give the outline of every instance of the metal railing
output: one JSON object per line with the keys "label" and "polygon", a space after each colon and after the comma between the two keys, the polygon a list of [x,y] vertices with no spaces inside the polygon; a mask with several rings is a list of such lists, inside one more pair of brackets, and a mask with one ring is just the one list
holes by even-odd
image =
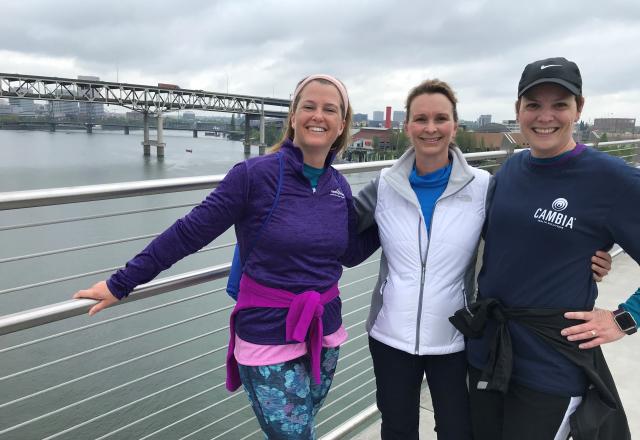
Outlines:
{"label": "metal railing", "polygon": [[[82,316],[96,301],[68,299],[73,291],[105,277],[123,257],[116,255],[107,265],[64,276],[57,272],[95,257],[95,264],[103,264],[102,250],[125,246],[124,254],[129,256],[137,241],[154,237],[158,228],[155,221],[142,221],[145,227],[153,226],[154,233],[134,234],[124,238],[91,240],[95,228],[118,229],[114,222],[165,213],[167,218],[176,218],[175,211],[194,205],[202,196],[196,191],[213,189],[224,176],[213,176],[5,193],[0,193],[0,211],[13,215],[0,226],[0,241],[18,249],[17,254],[0,256],[0,283],[12,282],[15,273],[27,272],[29,279],[16,286],[0,285],[0,301],[5,301],[0,326],[0,438],[122,438],[239,439],[262,438],[243,393],[227,394],[224,389],[224,363],[228,334],[227,316],[233,305],[223,291],[233,239],[225,235],[201,252],[211,251],[193,266],[179,267],[176,271],[136,289],[127,300],[91,319]],[[377,256],[355,268],[346,269],[340,285],[343,300],[344,324],[351,336],[343,346],[333,387],[317,421],[318,430],[325,440],[342,438],[376,415],[374,382],[364,329],[371,291],[377,275]],[[64,228],[75,232],[80,224],[87,224],[83,238],[90,238],[88,243],[43,250],[24,249],[2,238],[17,235],[49,236]],[[342,173],[349,174],[354,187],[370,179],[366,174],[390,166],[393,161],[338,165]],[[598,147],[638,163],[640,140],[601,143]],[[492,170],[508,156],[506,151],[466,154],[472,164]],[[30,268],[54,266],[54,277],[38,282],[39,271],[30,272]],[[183,192],[194,201],[148,200]],[[41,301],[46,305],[21,309],[13,303]],[[108,203],[104,213],[96,205]],[[131,204],[119,205],[127,199],[137,202]],[[17,311],[5,313],[9,305]]]}

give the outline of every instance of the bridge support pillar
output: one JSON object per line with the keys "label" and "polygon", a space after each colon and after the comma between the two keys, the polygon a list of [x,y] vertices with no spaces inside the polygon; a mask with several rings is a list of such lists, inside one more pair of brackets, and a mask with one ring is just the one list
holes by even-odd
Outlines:
{"label": "bridge support pillar", "polygon": [[245,145],[250,145],[251,141],[250,140],[250,118],[249,114],[245,114],[244,127],[245,136],[244,141]]}
{"label": "bridge support pillar", "polygon": [[163,121],[164,119],[161,108],[158,109],[157,124],[157,157],[159,158],[164,157],[165,144],[163,138]]}
{"label": "bridge support pillar", "polygon": [[197,138],[198,136],[198,132],[195,128],[193,131],[193,138]]}
{"label": "bridge support pillar", "polygon": [[250,155],[251,150],[250,131],[250,119],[248,114],[245,114],[244,127],[244,136],[245,134],[243,145],[244,143],[244,154],[246,155]]}
{"label": "bridge support pillar", "polygon": [[90,134],[92,133],[93,125],[91,124],[86,124],[86,131],[89,135]]}
{"label": "bridge support pillar", "polygon": [[50,125],[49,123],[49,131],[51,132],[55,132],[56,130],[56,125],[55,123],[51,123]]}
{"label": "bridge support pillar", "polygon": [[129,135],[129,126],[124,126],[124,133],[125,135]]}
{"label": "bridge support pillar", "polygon": [[264,103],[263,101],[261,105],[260,124],[260,128],[259,141],[260,145],[264,145],[265,143],[265,124],[264,107]]}
{"label": "bridge support pillar", "polygon": [[150,152],[149,131],[149,123],[148,112],[146,111],[144,112],[143,113],[143,143],[142,141],[143,148],[143,152],[144,156],[150,156]]}
{"label": "bridge support pillar", "polygon": [[266,145],[263,143],[262,142],[259,146],[259,155],[261,156],[265,154],[266,149]]}

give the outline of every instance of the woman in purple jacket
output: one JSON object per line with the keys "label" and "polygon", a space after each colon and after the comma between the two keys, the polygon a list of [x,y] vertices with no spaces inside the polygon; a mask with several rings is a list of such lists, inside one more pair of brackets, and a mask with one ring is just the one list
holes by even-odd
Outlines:
{"label": "woman in purple jacket", "polygon": [[[352,113],[346,89],[340,81],[328,75],[311,75],[296,86],[283,139],[272,150],[275,154],[250,159],[234,166],[217,188],[199,205],[151,242],[148,246],[108,279],[75,294],[73,298],[90,298],[100,301],[88,311],[92,315],[125,297],[138,285],[147,282],[182,258],[201,249],[234,224],[241,257],[245,261],[240,286],[239,301],[231,316],[231,335],[227,360],[227,388],[233,392],[242,383],[263,431],[269,439],[315,439],[314,418],[326,396],[333,379],[339,348],[347,336],[341,317],[341,303],[337,286],[343,267],[355,265],[367,258],[380,244],[375,226],[358,235],[350,188],[344,177],[331,167],[332,161],[347,145]],[[281,198],[254,246],[255,238],[271,209],[278,188]]]}

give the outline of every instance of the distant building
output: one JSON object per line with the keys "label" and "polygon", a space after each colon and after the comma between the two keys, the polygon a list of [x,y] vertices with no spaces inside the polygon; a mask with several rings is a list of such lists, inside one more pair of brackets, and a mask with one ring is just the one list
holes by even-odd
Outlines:
{"label": "distant building", "polygon": [[103,118],[105,114],[104,109],[104,105],[100,103],[95,103],[79,102],[79,114],[80,118],[93,119],[99,119]]}
{"label": "distant building", "polygon": [[54,91],[55,96],[68,100],[52,101],[48,101],[47,106],[47,112],[51,118],[57,119],[64,118],[77,118],[79,114],[79,106],[77,101],[70,101],[76,97],[70,89],[63,88],[59,88]]}
{"label": "distant building", "polygon": [[476,132],[487,133],[498,133],[507,132],[511,131],[508,127],[502,124],[494,123],[489,122],[489,123],[482,125],[475,130]]}
{"label": "distant building", "polygon": [[350,149],[363,150],[373,150],[373,141],[369,139],[363,138],[362,138],[352,142],[352,143],[349,147]]}
{"label": "distant building", "polygon": [[520,131],[520,127],[519,123],[515,120],[503,120],[501,124],[505,126],[512,132],[519,133]]}
{"label": "distant building", "polygon": [[397,122],[404,122],[405,120],[406,115],[405,111],[393,111],[393,114],[392,121]]}
{"label": "distant building", "polygon": [[510,148],[528,148],[529,144],[521,133],[516,133],[506,132],[496,133],[468,132],[467,135],[471,137],[475,150],[478,151],[506,150]]}
{"label": "distant building", "polygon": [[406,114],[405,111],[393,111],[392,122],[392,127],[395,128],[401,128],[404,126]]}
{"label": "distant building", "polygon": [[593,129],[599,131],[609,133],[633,133],[635,130],[636,118],[596,118],[594,120]]}
{"label": "distant building", "polygon": [[460,119],[458,125],[466,130],[474,130],[478,127],[478,123],[477,121],[473,121],[465,120]]}
{"label": "distant building", "polygon": [[373,114],[372,121],[384,121],[384,112],[382,111],[373,111]]}
{"label": "distant building", "polygon": [[195,121],[195,113],[191,111],[186,111],[182,113],[182,119],[184,120]]}
{"label": "distant building", "polygon": [[480,117],[478,119],[478,127],[482,127],[486,125],[491,123],[492,116],[489,114],[487,115],[480,115]]}
{"label": "distant building", "polygon": [[8,103],[3,100],[0,100],[0,115],[4,115],[11,114],[11,112],[12,114],[11,107]]}
{"label": "distant building", "polygon": [[128,121],[135,122],[142,121],[144,117],[142,113],[140,112],[132,111],[128,111],[130,112],[126,112],[126,118]]}
{"label": "distant building", "polygon": [[[100,103],[83,102],[79,102],[79,117],[85,119],[99,119],[104,117],[104,104]],[[94,94],[94,90],[79,82],[77,92],[79,98],[90,98],[98,97]],[[96,76],[87,76],[79,75],[76,79],[83,81],[98,81],[101,79]]]}
{"label": "distant building", "polygon": [[391,135],[391,130],[384,128],[365,127],[355,131],[352,135],[352,145],[367,145],[367,142],[360,143],[356,142],[361,140],[370,141],[371,149],[376,144],[375,139],[377,138],[378,149],[385,149],[391,147],[390,139]]}
{"label": "distant building", "polygon": [[357,113],[353,115],[353,121],[354,125],[359,126],[367,126],[368,120],[368,114]]}
{"label": "distant building", "polygon": [[35,104],[35,110],[37,115],[46,115],[47,113],[48,105],[42,104]]}
{"label": "distant building", "polygon": [[71,101],[48,101],[48,110],[50,115],[54,118],[77,118],[79,113],[79,107],[77,102]]}
{"label": "distant building", "polygon": [[23,116],[36,116],[36,106],[34,100],[29,99],[15,98],[9,98],[9,105],[11,113]]}

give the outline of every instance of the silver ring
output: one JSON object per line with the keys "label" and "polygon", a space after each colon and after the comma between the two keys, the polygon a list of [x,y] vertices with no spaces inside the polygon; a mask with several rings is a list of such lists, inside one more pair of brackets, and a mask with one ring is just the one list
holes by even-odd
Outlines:
{"label": "silver ring", "polygon": [[597,335],[597,334],[596,330],[593,329],[590,331],[593,337],[596,337]]}

